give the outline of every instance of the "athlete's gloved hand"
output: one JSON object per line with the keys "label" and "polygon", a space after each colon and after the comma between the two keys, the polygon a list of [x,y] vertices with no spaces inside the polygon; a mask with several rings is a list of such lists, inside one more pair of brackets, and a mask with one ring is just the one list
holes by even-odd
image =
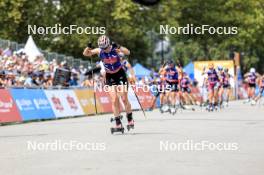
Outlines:
{"label": "athlete's gloved hand", "polygon": [[137,77],[133,76],[132,77],[131,76],[129,80],[130,84],[134,85],[136,82],[136,78]]}
{"label": "athlete's gloved hand", "polygon": [[122,58],[125,56],[124,53],[119,50],[119,52],[117,52],[119,57],[123,57]]}
{"label": "athlete's gloved hand", "polygon": [[93,47],[92,48],[92,43],[90,41],[87,45],[88,48],[92,49]]}
{"label": "athlete's gloved hand", "polygon": [[118,49],[120,49],[121,46],[114,42],[112,42],[112,47]]}

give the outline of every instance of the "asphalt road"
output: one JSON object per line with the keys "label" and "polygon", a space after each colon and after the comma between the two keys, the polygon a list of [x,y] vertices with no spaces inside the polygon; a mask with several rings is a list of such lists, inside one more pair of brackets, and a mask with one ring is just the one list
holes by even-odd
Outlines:
{"label": "asphalt road", "polygon": [[44,175],[48,174],[65,175],[116,175],[118,174],[145,175],[149,174],[154,175],[176,174],[185,175],[260,175],[264,175],[264,106],[251,106],[240,101],[231,103],[229,108],[218,112],[209,113],[198,108],[196,112],[188,111],[180,111],[174,117],[167,113],[161,115],[159,111],[147,112],[146,120],[140,111],[134,113],[136,123],[134,131],[111,135],[110,128],[112,125],[109,121],[110,115],[103,115],[95,117],[87,117],[77,118],[3,126],[0,127],[0,175]]}

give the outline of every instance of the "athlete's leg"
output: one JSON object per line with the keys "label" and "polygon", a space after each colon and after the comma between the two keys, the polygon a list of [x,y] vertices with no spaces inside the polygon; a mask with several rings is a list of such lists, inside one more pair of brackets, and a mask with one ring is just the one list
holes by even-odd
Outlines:
{"label": "athlete's leg", "polygon": [[232,94],[231,84],[230,86],[229,84],[229,87],[227,89],[227,103],[229,103],[230,98]]}
{"label": "athlete's leg", "polygon": [[117,86],[114,85],[112,86],[107,87],[109,88],[109,94],[111,98],[112,105],[112,109],[115,117],[118,117],[120,114],[120,104],[118,95],[117,90]]}
{"label": "athlete's leg", "polygon": [[208,90],[209,94],[208,92],[209,107],[211,107],[213,103],[214,92],[214,88],[210,85],[209,84]]}
{"label": "athlete's leg", "polygon": [[220,87],[218,93],[218,101],[220,105],[222,104],[223,100],[224,88],[222,87]]}
{"label": "athlete's leg", "polygon": [[214,92],[213,97],[214,101],[213,99],[214,103],[214,105],[217,106],[218,104],[218,100],[219,86],[218,88],[216,84],[214,87]]}
{"label": "athlete's leg", "polygon": [[176,91],[172,91],[171,93],[170,91],[170,105],[171,107],[175,107],[176,101]]}
{"label": "athlete's leg", "polygon": [[247,90],[248,98],[249,102],[251,98],[251,89],[250,84]]}
{"label": "athlete's leg", "polygon": [[119,85],[119,87],[121,90],[121,92],[119,92],[119,96],[121,96],[123,100],[125,108],[126,113],[129,114],[127,113],[132,113],[131,104],[128,99],[128,90],[127,85]]}
{"label": "athlete's leg", "polygon": [[255,95],[255,87],[252,87],[251,90],[251,98],[254,99]]}

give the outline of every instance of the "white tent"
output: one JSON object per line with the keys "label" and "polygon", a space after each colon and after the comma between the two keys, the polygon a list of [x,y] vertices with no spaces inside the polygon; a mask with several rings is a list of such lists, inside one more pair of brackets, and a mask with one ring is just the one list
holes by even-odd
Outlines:
{"label": "white tent", "polygon": [[33,62],[37,56],[41,56],[44,55],[40,52],[33,39],[32,36],[29,36],[29,37],[24,48],[24,52],[28,55],[28,58],[30,62]]}

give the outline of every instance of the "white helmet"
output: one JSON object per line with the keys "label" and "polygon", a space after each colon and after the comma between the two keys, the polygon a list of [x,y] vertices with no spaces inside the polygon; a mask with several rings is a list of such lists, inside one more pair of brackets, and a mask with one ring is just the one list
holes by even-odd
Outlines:
{"label": "white helmet", "polygon": [[255,73],[256,72],[255,68],[250,68],[250,73]]}
{"label": "white helmet", "polygon": [[98,47],[102,49],[106,49],[110,44],[110,40],[109,37],[105,36],[107,35],[103,35],[99,37],[98,40]]}

